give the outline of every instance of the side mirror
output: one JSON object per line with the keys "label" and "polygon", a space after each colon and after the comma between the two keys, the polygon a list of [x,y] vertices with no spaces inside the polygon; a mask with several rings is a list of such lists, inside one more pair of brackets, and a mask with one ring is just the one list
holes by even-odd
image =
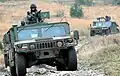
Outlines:
{"label": "side mirror", "polygon": [[79,40],[79,34],[78,30],[75,30],[74,33],[74,38],[75,40]]}

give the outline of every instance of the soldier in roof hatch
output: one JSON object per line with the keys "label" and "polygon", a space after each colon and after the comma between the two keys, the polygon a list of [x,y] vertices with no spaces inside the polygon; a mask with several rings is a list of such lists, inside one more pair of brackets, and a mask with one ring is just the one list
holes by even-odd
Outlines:
{"label": "soldier in roof hatch", "polygon": [[38,14],[40,14],[41,10],[39,11],[37,11],[37,6],[35,4],[31,4],[30,9],[31,10],[27,12],[27,20],[29,24],[33,23],[42,22],[42,21],[41,17],[38,17]]}

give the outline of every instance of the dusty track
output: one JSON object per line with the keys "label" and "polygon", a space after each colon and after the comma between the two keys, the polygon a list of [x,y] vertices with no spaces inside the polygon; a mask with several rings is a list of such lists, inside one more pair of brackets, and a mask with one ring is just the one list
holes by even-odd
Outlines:
{"label": "dusty track", "polygon": [[[81,37],[79,42],[78,46],[76,46],[78,58],[78,70],[73,72],[69,72],[65,71],[61,72],[55,70],[57,69],[55,67],[51,67],[46,65],[34,66],[29,69],[28,70],[27,76],[37,76],[41,75],[48,76],[67,76],[65,75],[70,76],[88,76],[88,75],[92,76],[96,76],[101,75],[99,76],[104,76],[104,71],[102,70],[94,70],[90,68],[90,63],[87,62],[83,60],[82,61],[80,57],[83,56],[81,57],[86,57],[92,54],[93,53],[94,53],[105,47],[107,47],[112,44],[116,44],[119,45],[119,43],[116,43],[115,40],[118,42],[120,42],[119,38],[120,36],[120,34],[115,34],[113,35],[106,36],[102,36],[86,37]],[[8,74],[8,76],[9,76],[9,70],[5,69],[0,70],[2,71],[2,70],[4,71],[0,73],[1,74]],[[2,66],[1,68],[3,68]]]}
{"label": "dusty track", "polygon": [[[80,57],[83,56],[81,57],[86,57],[92,54],[93,53],[94,53],[105,47],[107,47],[112,44],[117,44],[118,46],[120,41],[119,37],[120,39],[120,34],[115,34],[113,35],[106,36],[102,36],[86,37],[81,37],[79,42],[78,46],[76,46],[78,58],[78,70],[73,72],[69,72],[65,71],[61,72],[55,70],[57,69],[55,67],[51,67],[46,65],[34,66],[32,68],[28,69],[28,71],[27,76],[37,76],[41,75],[48,76],[67,76],[65,75],[70,76],[88,76],[88,75],[92,76],[96,76],[101,75],[99,76],[104,76],[104,71],[102,70],[94,70],[90,68],[90,63],[87,62],[83,60],[82,61]],[[1,66],[0,67],[0,76],[3,74],[7,75],[6,74],[9,76],[9,70],[3,68],[5,67]]]}

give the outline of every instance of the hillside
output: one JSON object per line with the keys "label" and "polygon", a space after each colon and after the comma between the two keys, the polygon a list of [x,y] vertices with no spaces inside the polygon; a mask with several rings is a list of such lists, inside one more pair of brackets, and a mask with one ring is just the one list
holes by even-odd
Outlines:
{"label": "hillside", "polygon": [[[70,6],[57,4],[55,3],[46,3],[42,1],[38,0],[37,1],[37,3],[36,1],[39,10],[46,11],[50,11],[50,12],[52,16],[56,15],[56,12],[60,10],[63,10],[65,14],[66,18],[67,16],[67,21],[70,23],[72,28],[75,28],[80,29],[85,27],[88,28],[90,23],[92,22],[92,20],[96,18],[96,17],[109,15],[110,16],[111,16],[113,20],[117,21],[117,22],[120,26],[120,21],[119,21],[120,16],[119,12],[120,14],[120,7],[116,6],[103,6],[87,7],[83,7],[84,14],[84,18],[79,19],[71,18],[70,18],[69,14],[69,10]],[[30,2],[26,1],[20,1],[14,2],[15,1],[11,2],[0,3],[0,12],[1,10],[0,15],[0,38],[3,34],[3,33],[7,31],[11,26],[11,24],[17,24],[21,22],[19,21],[23,19],[23,18],[26,14],[26,13],[29,9]],[[61,20],[61,18],[58,18],[52,17],[51,20],[47,20],[50,22],[54,22],[58,21],[57,22]]]}

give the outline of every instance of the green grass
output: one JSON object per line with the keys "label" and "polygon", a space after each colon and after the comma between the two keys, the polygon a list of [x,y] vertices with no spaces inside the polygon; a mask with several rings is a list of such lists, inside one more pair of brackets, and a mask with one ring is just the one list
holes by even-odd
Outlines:
{"label": "green grass", "polygon": [[94,53],[90,56],[89,57],[89,58],[85,60],[89,60],[87,61],[90,62],[90,66],[91,68],[96,70],[103,69],[106,75],[107,76],[120,76],[120,47],[117,45],[114,45],[110,46],[108,48],[104,48],[99,51],[100,52]]}

